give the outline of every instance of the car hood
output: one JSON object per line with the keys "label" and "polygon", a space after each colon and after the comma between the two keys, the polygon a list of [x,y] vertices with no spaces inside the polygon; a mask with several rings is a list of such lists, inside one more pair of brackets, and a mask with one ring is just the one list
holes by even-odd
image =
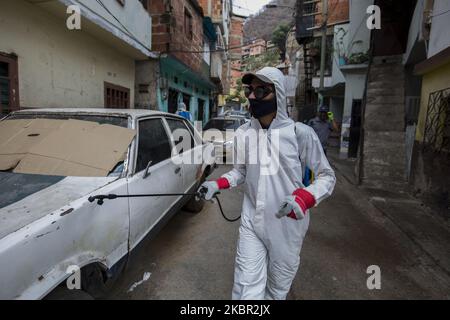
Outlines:
{"label": "car hood", "polygon": [[101,177],[97,178],[87,177],[62,177],[39,175],[8,173],[0,172],[0,239],[11,233],[16,231],[27,225],[68,204],[73,201],[85,196],[117,179],[117,177]]}
{"label": "car hood", "polygon": [[235,132],[231,132],[221,131],[220,130],[221,134],[220,136],[214,136],[214,141],[210,138],[212,137],[206,137],[206,140],[209,142],[216,144],[222,144],[225,142],[231,141],[233,140],[235,136]]}

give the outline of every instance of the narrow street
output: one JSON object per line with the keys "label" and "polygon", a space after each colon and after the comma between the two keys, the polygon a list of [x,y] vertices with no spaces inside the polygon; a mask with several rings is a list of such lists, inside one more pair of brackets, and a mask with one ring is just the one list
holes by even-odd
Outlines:
{"label": "narrow street", "polygon": [[[313,218],[302,252],[302,264],[287,299],[449,299],[450,278],[448,271],[441,267],[403,231],[365,198],[363,192],[348,182],[341,172],[336,171],[338,182],[333,196],[313,211]],[[216,204],[209,203],[199,215],[181,212],[172,219],[153,240],[147,242],[139,251],[108,297],[112,299],[229,299],[231,295],[235,252],[239,223],[228,223],[221,216]],[[227,215],[239,213],[242,197],[242,188],[222,193],[221,198]],[[369,265],[378,265],[381,269],[381,290],[368,290],[366,283],[369,276],[366,271]],[[220,166],[212,177],[217,177],[230,168]],[[130,290],[134,284],[142,280],[145,273],[150,273],[150,278]]]}
{"label": "narrow street", "polygon": [[[221,214],[219,203],[190,201],[178,212],[186,195],[209,199],[222,189],[219,199],[229,219],[240,217],[245,189],[253,198],[245,206],[257,212],[264,206],[272,217],[265,229],[259,229],[259,216],[247,235],[242,233],[238,267],[250,271],[242,276],[243,283],[264,280],[263,270],[270,270],[271,296],[284,299],[298,259],[298,243],[304,238],[299,270],[287,296],[287,300],[375,300],[450,299],[450,31],[450,0],[128,0],[107,1],[57,0],[0,0],[0,47],[0,300],[80,299],[101,298],[116,300],[227,300],[231,299],[240,222],[228,222]],[[235,150],[244,163],[247,185],[228,190],[242,175],[221,176],[232,168],[221,164],[204,183],[198,183],[201,176],[210,172],[215,159],[231,158]],[[266,163],[284,166],[264,182],[260,178]],[[289,218],[277,222],[275,215],[302,218],[310,207],[310,228]],[[234,297],[264,298],[262,291],[244,290]],[[311,178],[317,182],[312,188],[303,188],[301,181]],[[270,253],[266,266],[259,262],[265,258],[264,245]],[[251,231],[268,240],[258,241]]]}

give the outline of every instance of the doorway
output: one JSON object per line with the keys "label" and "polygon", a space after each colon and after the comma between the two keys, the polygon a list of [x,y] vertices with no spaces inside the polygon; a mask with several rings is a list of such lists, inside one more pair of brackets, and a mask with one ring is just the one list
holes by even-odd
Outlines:
{"label": "doorway", "polygon": [[351,121],[349,143],[348,156],[351,158],[357,158],[358,149],[360,140],[361,123],[362,117],[361,112],[362,100],[353,100],[352,107]]}
{"label": "doorway", "polygon": [[204,109],[205,101],[201,99],[198,99],[198,121],[199,121],[203,122],[204,120]]}
{"label": "doorway", "polygon": [[170,89],[169,88],[168,103],[168,112],[171,113],[175,114],[178,110],[178,93],[176,90]]}

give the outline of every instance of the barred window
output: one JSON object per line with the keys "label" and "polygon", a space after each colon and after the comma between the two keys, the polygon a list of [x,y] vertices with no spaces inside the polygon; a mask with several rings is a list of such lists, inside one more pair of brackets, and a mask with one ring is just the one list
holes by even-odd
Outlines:
{"label": "barred window", "polygon": [[424,148],[432,150],[436,152],[450,154],[450,87],[430,94],[425,128],[424,141]]}

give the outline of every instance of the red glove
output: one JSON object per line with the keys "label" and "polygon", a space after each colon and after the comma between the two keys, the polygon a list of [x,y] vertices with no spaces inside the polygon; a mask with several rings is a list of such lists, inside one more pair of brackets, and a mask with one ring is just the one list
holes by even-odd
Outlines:
{"label": "red glove", "polygon": [[290,196],[286,197],[283,201],[277,214],[277,217],[280,218],[287,216],[293,219],[298,220],[303,219],[306,214],[307,210],[313,207],[316,203],[315,199],[314,199],[313,195],[304,189],[298,189]]}
{"label": "red glove", "polygon": [[220,190],[225,189],[229,189],[230,187],[230,185],[227,179],[225,178],[220,178],[217,180],[216,181]]}

